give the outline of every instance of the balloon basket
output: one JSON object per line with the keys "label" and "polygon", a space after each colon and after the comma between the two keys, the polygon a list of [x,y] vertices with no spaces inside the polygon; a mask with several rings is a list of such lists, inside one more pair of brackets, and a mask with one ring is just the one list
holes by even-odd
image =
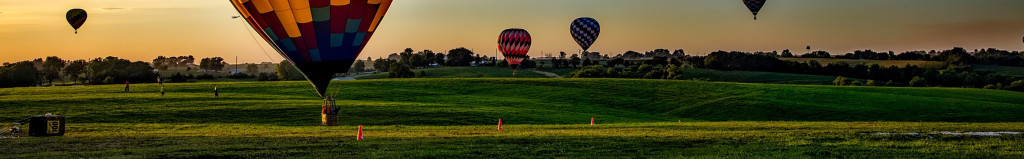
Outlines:
{"label": "balloon basket", "polygon": [[336,108],[333,98],[329,97],[328,97],[324,99],[324,101],[321,113],[322,121],[322,125],[325,126],[336,126],[338,125],[338,121],[337,114],[338,116],[340,110],[337,106]]}
{"label": "balloon basket", "polygon": [[337,114],[321,114],[322,118],[322,125],[325,126],[337,126],[338,124],[338,119]]}

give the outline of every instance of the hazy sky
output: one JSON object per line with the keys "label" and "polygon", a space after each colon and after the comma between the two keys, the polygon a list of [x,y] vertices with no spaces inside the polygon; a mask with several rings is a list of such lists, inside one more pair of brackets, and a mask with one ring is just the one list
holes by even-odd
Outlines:
{"label": "hazy sky", "polygon": [[[494,55],[498,33],[507,28],[525,28],[534,38],[530,55],[536,57],[561,51],[573,54],[580,49],[569,34],[569,22],[578,17],[593,17],[601,23],[602,33],[591,49],[597,52],[619,54],[629,50],[642,52],[659,48],[684,49],[690,54],[703,54],[717,50],[768,51],[790,49],[797,53],[804,53],[804,46],[810,45],[816,50],[826,50],[835,54],[867,49],[879,51],[931,50],[947,49],[957,46],[971,49],[992,47],[1011,50],[1024,50],[1021,39],[1024,32],[1024,0],[772,0],[767,3],[756,21],[739,0],[396,0],[360,58],[384,56],[408,48],[419,50],[428,49],[440,52],[463,46],[485,55]],[[159,55],[193,55],[199,58],[221,56],[232,62],[235,56],[244,62],[280,61],[283,57],[268,49],[269,58],[260,48],[265,42],[253,40],[248,29],[240,19],[230,19],[238,14],[227,0],[0,0],[0,62],[27,60],[57,55],[71,60],[110,56],[149,61]],[[89,14],[88,20],[76,36],[64,17],[69,8],[85,8]]]}

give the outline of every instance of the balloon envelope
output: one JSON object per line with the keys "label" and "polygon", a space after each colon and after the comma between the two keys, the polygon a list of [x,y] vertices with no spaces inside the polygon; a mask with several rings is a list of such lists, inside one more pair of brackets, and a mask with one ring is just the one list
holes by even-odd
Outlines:
{"label": "balloon envelope", "polygon": [[757,15],[758,13],[766,2],[766,0],[742,0],[742,1],[751,12],[754,16],[755,21],[757,19]]}
{"label": "balloon envelope", "polygon": [[85,22],[87,18],[87,12],[83,9],[75,8],[77,9],[72,9],[67,12],[66,14],[66,18],[69,24],[76,30],[76,35],[77,33],[77,29],[79,29]]}
{"label": "balloon envelope", "polygon": [[518,66],[523,60],[526,56],[529,51],[531,44],[532,40],[530,35],[527,31],[523,29],[514,28],[505,30],[499,35],[498,46],[499,50],[500,50],[508,63],[514,68]]}
{"label": "balloon envelope", "polygon": [[585,51],[587,51],[597,39],[600,33],[600,25],[595,19],[587,17],[583,17],[577,19],[573,21],[570,27],[570,31],[572,36],[581,47]]}
{"label": "balloon envelope", "polygon": [[255,31],[284,57],[296,66],[311,83],[321,97],[324,97],[330,81],[336,73],[346,73],[371,37],[391,4],[393,0],[229,0]]}

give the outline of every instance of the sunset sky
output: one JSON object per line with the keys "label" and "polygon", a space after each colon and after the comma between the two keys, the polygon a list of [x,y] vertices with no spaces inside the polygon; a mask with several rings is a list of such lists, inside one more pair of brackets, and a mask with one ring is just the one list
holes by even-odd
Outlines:
{"label": "sunset sky", "polygon": [[[816,50],[826,50],[835,54],[867,49],[879,51],[934,50],[948,49],[957,46],[970,49],[987,48],[1023,50],[1024,22],[1024,0],[772,0],[762,9],[756,21],[739,0],[396,0],[360,57],[379,57],[408,48],[441,52],[458,47],[465,47],[488,56],[494,56],[498,33],[507,28],[522,28],[528,30],[534,38],[530,55],[536,57],[561,51],[574,54],[580,49],[569,34],[569,22],[578,17],[593,17],[601,23],[602,33],[590,51],[617,54],[630,50],[641,52],[656,49],[685,49],[688,54],[704,54],[715,50],[768,51],[790,49],[799,54],[805,52],[803,47],[810,45]],[[82,59],[113,56],[149,62],[157,56],[193,55],[197,58],[219,56],[232,63],[235,56],[242,62],[281,61],[282,57],[272,50],[262,51],[258,45],[270,49],[263,41],[254,41],[247,26],[239,19],[232,19],[237,13],[227,0],[0,0],[0,62],[28,60],[50,56],[59,56],[66,59]],[[65,19],[65,11],[72,8],[85,8],[89,14],[88,20],[76,35]]]}

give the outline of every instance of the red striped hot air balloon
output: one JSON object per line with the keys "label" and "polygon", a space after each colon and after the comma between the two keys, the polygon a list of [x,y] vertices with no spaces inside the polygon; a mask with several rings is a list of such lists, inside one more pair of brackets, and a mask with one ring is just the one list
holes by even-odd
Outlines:
{"label": "red striped hot air balloon", "polygon": [[530,48],[532,39],[529,33],[523,29],[514,28],[505,30],[499,35],[498,46],[499,50],[500,50],[508,63],[513,70],[513,75],[516,75],[516,70],[520,64],[525,58]]}
{"label": "red striped hot air balloon", "polygon": [[77,8],[69,10],[66,14],[66,18],[68,22],[75,30],[75,34],[77,34],[77,30],[86,22],[87,16],[87,12],[83,9]]}
{"label": "red striped hot air balloon", "polygon": [[240,14],[256,32],[290,62],[294,64],[311,83],[321,97],[326,97],[326,91],[331,80],[336,73],[346,73],[371,37],[388,10],[393,0],[229,0]]}

